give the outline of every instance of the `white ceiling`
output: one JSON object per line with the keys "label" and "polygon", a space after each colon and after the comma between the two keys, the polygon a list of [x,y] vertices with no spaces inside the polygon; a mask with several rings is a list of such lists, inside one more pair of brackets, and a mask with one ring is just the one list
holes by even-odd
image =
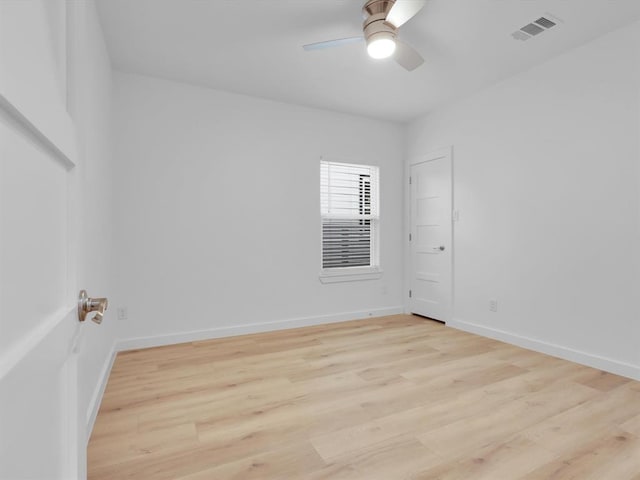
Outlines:
{"label": "white ceiling", "polygon": [[[400,37],[418,49],[426,63],[413,72],[407,72],[391,60],[373,60],[367,56],[364,42],[338,48],[307,52],[301,49],[303,44],[361,34],[361,0],[98,0],[98,7],[114,67],[121,71],[161,77],[217,89],[303,105],[397,121],[408,121],[447,101],[463,96],[530,67],[571,48],[640,18],[640,0],[429,0],[425,9],[400,29]],[[549,12],[565,22],[525,42],[511,39],[513,31]]]}

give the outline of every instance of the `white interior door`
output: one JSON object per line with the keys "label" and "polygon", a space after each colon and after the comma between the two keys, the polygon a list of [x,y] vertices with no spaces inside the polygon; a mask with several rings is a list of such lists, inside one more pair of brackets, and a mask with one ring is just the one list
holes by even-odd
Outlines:
{"label": "white interior door", "polygon": [[427,156],[410,167],[410,288],[409,308],[411,312],[445,322],[450,319],[452,307],[452,164],[450,148]]}
{"label": "white interior door", "polygon": [[72,121],[67,111],[64,45],[66,34],[64,23],[66,2],[57,0],[32,0],[24,2],[0,1],[0,479],[15,480],[27,479],[68,480],[82,476],[81,458],[84,446],[78,439],[77,379],[74,343],[80,331],[76,308],[77,293],[75,253],[77,225],[74,210],[76,190],[76,139]]}

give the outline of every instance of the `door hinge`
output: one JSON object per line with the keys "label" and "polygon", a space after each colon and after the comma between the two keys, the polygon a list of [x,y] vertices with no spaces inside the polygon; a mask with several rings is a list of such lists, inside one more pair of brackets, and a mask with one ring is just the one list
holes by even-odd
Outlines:
{"label": "door hinge", "polygon": [[409,183],[411,186],[412,182],[412,178],[410,175],[409,179]]}
{"label": "door hinge", "polygon": [[409,241],[412,241],[412,235],[410,232],[409,237]]}
{"label": "door hinge", "polygon": [[412,290],[409,290],[409,298],[412,298]]}

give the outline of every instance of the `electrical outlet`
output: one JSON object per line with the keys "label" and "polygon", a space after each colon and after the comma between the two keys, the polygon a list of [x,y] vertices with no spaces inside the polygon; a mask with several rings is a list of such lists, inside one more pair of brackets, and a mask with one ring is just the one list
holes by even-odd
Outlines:
{"label": "electrical outlet", "polygon": [[117,316],[118,320],[127,320],[128,318],[128,312],[127,307],[121,307],[117,308]]}
{"label": "electrical outlet", "polygon": [[497,312],[498,308],[498,303],[496,299],[493,299],[489,300],[489,310],[492,312]]}

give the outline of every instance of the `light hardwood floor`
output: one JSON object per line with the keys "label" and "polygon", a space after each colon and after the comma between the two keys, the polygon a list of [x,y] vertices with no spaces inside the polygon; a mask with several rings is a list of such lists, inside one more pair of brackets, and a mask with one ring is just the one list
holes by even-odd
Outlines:
{"label": "light hardwood floor", "polygon": [[456,330],[419,317],[402,315],[207,341],[121,353],[117,356],[88,449],[90,479],[260,480],[333,479],[549,480],[553,479],[640,480],[640,383],[596,370]]}

